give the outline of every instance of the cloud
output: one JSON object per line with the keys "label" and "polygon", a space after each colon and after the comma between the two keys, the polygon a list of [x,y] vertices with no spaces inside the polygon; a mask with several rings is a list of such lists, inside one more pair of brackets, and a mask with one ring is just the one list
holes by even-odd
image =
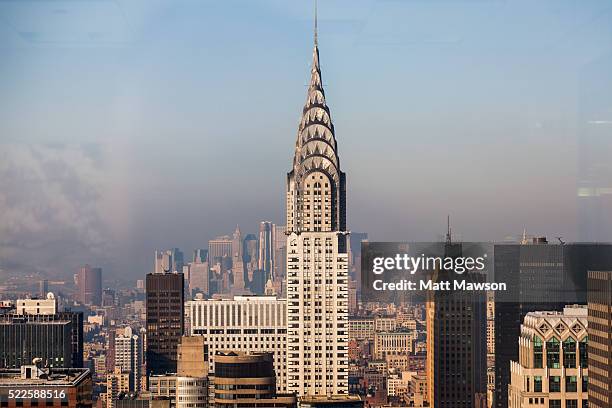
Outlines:
{"label": "cloud", "polygon": [[78,145],[63,145],[21,144],[0,144],[0,268],[14,272],[39,272],[65,276],[72,275],[80,263],[99,263],[111,249],[111,239],[101,210],[104,199],[105,183],[104,160],[99,151],[94,148]]}

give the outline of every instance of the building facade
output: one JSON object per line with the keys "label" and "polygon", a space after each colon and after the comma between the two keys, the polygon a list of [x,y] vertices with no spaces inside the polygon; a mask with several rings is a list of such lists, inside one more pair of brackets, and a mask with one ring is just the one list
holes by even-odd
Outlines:
{"label": "building facade", "polygon": [[587,308],[583,306],[566,307],[562,312],[549,311],[528,313],[521,328],[521,334],[519,338],[519,360],[510,362],[511,382],[509,386],[508,404],[509,408],[524,408],[538,406],[552,408],[586,408],[591,406],[588,401],[588,380],[589,376],[588,359]]}
{"label": "building facade", "polygon": [[374,359],[383,360],[393,356],[412,354],[414,349],[413,345],[416,338],[416,331],[401,330],[400,331],[375,333],[374,350]]}
{"label": "building facade", "polygon": [[17,300],[16,305],[16,310],[17,314],[33,314],[38,315],[42,314],[47,315],[53,315],[57,313],[58,309],[58,302],[53,293],[45,293],[44,298],[38,299],[21,299]]}
{"label": "building facade", "polygon": [[[428,397],[432,408],[481,408],[481,401],[486,399],[487,386],[486,355],[486,300],[483,292],[455,291],[432,291],[427,295],[426,308],[427,350],[426,356],[427,360],[426,367],[428,383]],[[446,257],[460,257],[464,253],[462,244],[450,242],[450,227],[443,250]],[[438,281],[458,280],[457,275],[454,271],[441,270],[433,274],[432,279]],[[468,282],[484,282],[484,276],[473,272],[467,272],[460,276]]]}
{"label": "building facade", "polygon": [[508,343],[506,339],[519,338],[521,324],[527,313],[540,310],[550,310],[562,311],[566,304],[587,304],[587,281],[588,271],[599,271],[612,270],[612,244],[567,243],[559,244],[549,243],[545,237],[539,237],[530,241],[524,240],[522,244],[498,244],[494,245],[495,281],[504,282],[508,285],[506,292],[495,292],[495,381],[494,408],[508,408],[508,385],[510,381],[510,361],[518,361],[518,347]]}
{"label": "building facade", "polygon": [[23,365],[31,364],[34,358],[42,358],[44,363],[52,367],[75,368],[83,367],[83,314],[72,312],[60,312],[53,314],[0,314],[0,368],[18,368]]}
{"label": "building facade", "polygon": [[176,373],[177,367],[177,350],[180,339],[184,332],[184,279],[182,273],[149,273],[146,278],[146,354],[147,374],[155,374]]}
{"label": "building facade", "polygon": [[612,271],[588,271],[588,333],[589,343],[588,347],[589,389],[589,408],[595,408],[611,407],[612,403],[612,284]]}
{"label": "building facade", "polygon": [[85,265],[79,269],[76,278],[76,282],[78,290],[78,300],[85,305],[91,305],[100,306],[102,298],[102,269],[98,267],[92,267],[89,265]]}
{"label": "building facade", "polygon": [[288,390],[301,396],[323,394],[348,394],[348,255],[347,247],[345,174],[341,171],[334,130],[324,93],[319,62],[319,52],[316,31],[310,82],[306,101],[299,126],[292,169],[287,175],[287,299],[288,341],[287,362]]}
{"label": "building facade", "polygon": [[186,303],[186,307],[192,336],[203,336],[208,350],[208,361],[211,373],[215,371],[215,357],[217,352],[232,351],[254,353],[271,353],[273,357],[274,369],[276,373],[277,392],[287,392],[287,368],[286,347],[287,317],[286,313],[287,303],[284,299],[264,296],[236,296],[232,299],[223,299],[205,300],[200,297]]}
{"label": "building facade", "polygon": [[117,332],[114,341],[115,345],[114,352],[114,367],[119,368],[123,372],[129,372],[129,383],[128,392],[138,392],[141,388],[141,382],[142,372],[141,368],[143,363],[143,341],[141,337],[134,333],[131,327],[125,327],[122,334]]}
{"label": "building facade", "polygon": [[288,408],[297,406],[295,395],[277,395],[272,355],[268,353],[250,354],[231,352],[219,352],[216,357],[216,363],[214,377],[214,407],[221,408],[254,407],[252,408],[283,407]]}

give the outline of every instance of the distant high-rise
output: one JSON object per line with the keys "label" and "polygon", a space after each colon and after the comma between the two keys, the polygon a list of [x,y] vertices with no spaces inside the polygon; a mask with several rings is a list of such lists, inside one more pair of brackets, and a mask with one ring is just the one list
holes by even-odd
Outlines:
{"label": "distant high-rise", "polygon": [[269,278],[274,268],[274,258],[275,236],[275,228],[274,224],[268,221],[263,221],[260,223],[259,234],[258,268],[258,269],[264,272],[264,283]]}
{"label": "distant high-rise", "polygon": [[191,262],[198,263],[206,262],[208,258],[208,250],[206,249],[195,249],[193,254],[193,258]]}
{"label": "distant high-rise", "polygon": [[612,271],[588,271],[588,365],[589,369],[588,402],[588,408],[608,408],[612,406]]}
{"label": "distant high-rise", "polygon": [[326,103],[321,76],[315,18],[315,37],[310,81],[306,100],[299,125],[292,168],[287,175],[286,195],[287,227],[287,313],[288,319],[287,350],[288,391],[302,395],[317,395],[348,394],[348,262],[346,218],[346,185],[345,175],[341,170],[334,130],[329,109]]}
{"label": "distant high-rise", "polygon": [[141,380],[142,374],[141,369],[143,361],[143,342],[141,337],[134,333],[131,327],[126,327],[122,333],[116,333],[114,341],[115,343],[115,355],[114,368],[120,368],[121,372],[129,371],[129,391],[137,393],[141,388]]}
{"label": "distant high-rise", "polygon": [[43,298],[46,297],[46,296],[49,291],[49,283],[47,279],[42,279],[44,280],[39,281],[39,297]]}
{"label": "distant high-rise", "polygon": [[172,249],[159,251],[155,251],[155,258],[154,271],[155,273],[172,272],[182,272],[184,263],[184,257],[182,252],[177,248]]}
{"label": "distant high-rise", "polygon": [[183,313],[184,309],[184,279],[182,273],[149,273],[146,278],[146,361],[148,374],[155,374],[176,373],[177,365],[177,348],[184,331]]}
{"label": "distant high-rise", "polygon": [[258,241],[257,237],[253,234],[247,234],[244,239],[243,244],[243,254],[244,260],[246,267],[246,272],[248,282],[252,281],[254,272],[258,267]]}
{"label": "distant high-rise", "polygon": [[221,262],[221,259],[225,257],[231,257],[232,251],[232,238],[228,236],[221,236],[209,241],[208,246],[208,259],[211,266],[216,263]]}
{"label": "distant high-rise", "polygon": [[86,265],[79,269],[76,279],[78,290],[78,300],[85,305],[91,305],[100,306],[102,297],[102,269],[97,267],[93,267]]}
{"label": "distant high-rise", "polygon": [[235,293],[240,293],[245,292],[246,284],[246,280],[243,255],[243,246],[242,235],[239,226],[236,226],[236,229],[233,234],[232,239],[232,268],[233,280],[232,291]]}
{"label": "distant high-rise", "polygon": [[286,276],[286,246],[287,242],[286,235],[286,226],[274,225],[274,261],[272,273],[272,281],[278,281],[279,285]]}
{"label": "distant high-rise", "polygon": [[195,292],[200,292],[208,296],[211,294],[210,289],[210,271],[209,264],[206,260],[205,262],[193,262],[189,264],[189,270],[190,274],[189,279],[189,292],[191,296]]}

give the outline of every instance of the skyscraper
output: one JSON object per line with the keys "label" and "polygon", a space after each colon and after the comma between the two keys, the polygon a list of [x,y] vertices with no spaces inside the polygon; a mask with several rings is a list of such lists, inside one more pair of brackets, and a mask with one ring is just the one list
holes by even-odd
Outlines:
{"label": "skyscraper", "polygon": [[[431,408],[476,408],[481,406],[481,401],[486,400],[486,383],[487,379],[486,362],[486,300],[483,292],[455,291],[432,291],[427,294],[426,310],[427,342],[427,366],[428,392]],[[484,275],[474,272],[468,272],[458,276],[454,271],[440,270],[433,273],[433,280],[440,282],[464,279],[469,282],[484,282]],[[450,243],[450,228],[444,248],[444,257],[455,258],[465,256],[466,252],[461,243]]]}
{"label": "skyscraper", "polygon": [[260,224],[259,235],[258,270],[264,271],[264,283],[265,283],[273,270],[274,266],[275,229],[274,224],[268,221],[262,221]]}
{"label": "skyscraper", "polygon": [[236,226],[236,229],[233,234],[232,239],[232,264],[233,284],[232,289],[233,293],[241,293],[245,292],[246,285],[245,276],[245,272],[243,254],[243,246],[242,235],[239,226]]}
{"label": "skyscraper", "polygon": [[154,271],[155,273],[172,272],[176,271],[181,273],[184,263],[184,256],[182,252],[177,247],[172,249],[159,251],[155,250],[155,264]]}
{"label": "skyscraper", "polygon": [[124,329],[122,334],[116,334],[114,339],[115,343],[115,359],[114,366],[119,368],[123,371],[129,371],[129,392],[139,392],[141,385],[140,381],[142,375],[141,370],[143,354],[143,347],[142,338],[133,332],[132,328],[128,326]]}
{"label": "skyscraper", "polygon": [[612,271],[588,271],[588,366],[589,370],[588,399],[588,407],[593,408],[599,408],[610,407],[612,403],[612,340],[610,334],[612,330]]}
{"label": "skyscraper", "polygon": [[519,339],[519,360],[511,362],[511,381],[509,385],[508,408],[522,408],[542,406],[551,408],[570,407],[582,408],[587,406],[587,385],[589,377],[587,359],[587,307],[579,305],[565,307],[563,312],[549,311],[529,312],[525,318]]}
{"label": "skyscraper", "polygon": [[100,306],[102,297],[102,269],[93,267],[86,265],[79,269],[76,279],[79,301],[86,305],[93,305]]}
{"label": "skyscraper", "polygon": [[221,262],[221,259],[225,257],[231,257],[232,251],[232,239],[228,236],[220,236],[208,242],[208,259],[211,266],[218,262]]}
{"label": "skyscraper", "polygon": [[151,273],[146,276],[146,358],[148,374],[155,374],[176,373],[177,365],[177,348],[184,331],[183,313],[184,309],[184,282],[183,273]]}
{"label": "skyscraper", "polygon": [[530,243],[526,241],[523,245],[513,244],[494,244],[495,281],[507,283],[507,291],[495,293],[495,408],[508,408],[508,385],[510,381],[510,361],[519,361],[519,346],[515,343],[508,343],[508,339],[519,337],[521,324],[527,313],[540,310],[561,311],[566,304],[585,304],[587,300],[587,278],[589,270],[612,270],[612,244],[563,243],[555,244],[547,242],[546,238],[536,238]]}
{"label": "skyscraper", "polygon": [[273,280],[280,281],[285,278],[286,258],[286,226],[274,225],[274,265],[272,273]]}
{"label": "skyscraper", "polygon": [[258,241],[257,237],[253,234],[247,234],[243,241],[243,256],[246,267],[246,275],[249,282],[253,279],[253,273],[258,267]]}
{"label": "skyscraper", "polygon": [[315,15],[315,33],[311,76],[306,101],[299,126],[292,169],[287,175],[287,313],[288,319],[287,350],[288,391],[304,395],[348,394],[348,256],[347,251],[345,174],[341,170],[333,126],[325,97],[321,75]]}

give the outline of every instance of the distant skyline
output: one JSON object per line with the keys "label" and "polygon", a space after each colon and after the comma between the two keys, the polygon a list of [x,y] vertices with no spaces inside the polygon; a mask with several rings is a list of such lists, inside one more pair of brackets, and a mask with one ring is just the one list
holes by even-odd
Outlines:
{"label": "distant skyline", "polygon": [[[179,247],[190,260],[193,248],[206,248],[209,239],[232,232],[238,223],[244,233],[256,233],[260,220],[285,224],[285,174],[290,170],[299,119],[309,78],[312,44],[312,2],[260,1],[19,1],[0,1],[0,269],[39,271],[69,279],[83,263],[103,267],[105,277],[140,279],[153,270],[154,250]],[[599,212],[612,207],[612,110],[612,8],[608,1],[442,1],[320,0],[319,5],[319,42],[322,76],[335,127],[342,167],[347,174],[348,230],[368,232],[371,240],[434,240],[444,235],[448,213],[458,238],[474,241],[520,238],[521,231],[571,241],[593,238],[612,241],[612,229],[596,232],[582,220],[578,186],[596,185]]]}

